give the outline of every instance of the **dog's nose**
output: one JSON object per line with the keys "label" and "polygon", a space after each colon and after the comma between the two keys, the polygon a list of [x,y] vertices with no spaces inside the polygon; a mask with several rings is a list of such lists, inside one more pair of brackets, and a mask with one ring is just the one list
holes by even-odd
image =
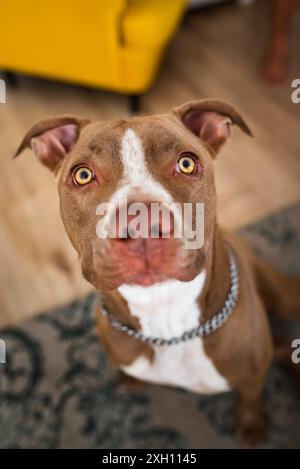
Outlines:
{"label": "dog's nose", "polygon": [[166,206],[154,202],[152,203],[148,203],[134,202],[133,204],[117,209],[116,213],[116,217],[114,221],[115,236],[110,237],[120,240],[129,240],[141,238],[150,239],[169,238],[173,237],[174,231],[174,216],[171,210]]}

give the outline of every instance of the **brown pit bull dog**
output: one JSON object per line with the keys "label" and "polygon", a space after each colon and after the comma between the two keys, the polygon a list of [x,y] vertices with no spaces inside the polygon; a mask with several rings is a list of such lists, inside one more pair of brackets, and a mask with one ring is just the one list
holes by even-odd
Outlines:
{"label": "brown pit bull dog", "polygon": [[[279,273],[258,257],[236,236],[221,231],[216,220],[216,196],[213,163],[216,154],[230,135],[232,125],[236,125],[247,134],[251,132],[241,116],[230,105],[214,100],[188,102],[168,114],[94,123],[67,115],[43,120],[33,126],[25,136],[15,156],[28,147],[32,148],[40,161],[58,175],[61,215],[68,235],[81,260],[83,276],[103,293],[103,301],[98,311],[99,329],[102,341],[112,362],[129,376],[145,381],[179,387],[198,393],[217,393],[232,390],[237,391],[237,432],[242,440],[253,444],[264,436],[265,430],[261,401],[263,383],[273,357],[273,344],[266,311],[270,311],[284,318],[296,317],[300,312],[300,281]],[[204,209],[204,242],[196,249],[187,249],[183,239],[172,237],[176,216],[173,212],[173,225],[169,225],[168,237],[163,237],[161,226],[158,226],[159,236],[151,238],[118,236],[101,239],[96,232],[99,219],[97,208],[101,202],[116,206],[125,194],[131,202],[191,204],[203,203]]]}

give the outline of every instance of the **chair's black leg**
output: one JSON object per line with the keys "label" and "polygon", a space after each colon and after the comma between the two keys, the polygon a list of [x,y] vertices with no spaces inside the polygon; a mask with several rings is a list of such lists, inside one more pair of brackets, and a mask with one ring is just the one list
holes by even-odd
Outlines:
{"label": "chair's black leg", "polygon": [[5,71],[7,72],[3,72],[3,76],[6,83],[8,87],[16,88],[18,84],[17,75],[11,72]]}
{"label": "chair's black leg", "polygon": [[134,94],[129,96],[129,104],[130,112],[132,113],[136,113],[139,111],[140,107],[140,95],[139,95]]}

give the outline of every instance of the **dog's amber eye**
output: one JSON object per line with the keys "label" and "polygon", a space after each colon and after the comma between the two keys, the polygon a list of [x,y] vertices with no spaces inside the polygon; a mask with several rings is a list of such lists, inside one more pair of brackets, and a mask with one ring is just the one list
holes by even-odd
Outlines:
{"label": "dog's amber eye", "polygon": [[196,171],[196,164],[193,158],[187,155],[186,156],[182,156],[178,161],[178,166],[180,171],[184,174],[190,175]]}
{"label": "dog's amber eye", "polygon": [[85,185],[90,183],[94,178],[94,174],[92,170],[91,170],[87,167],[80,167],[75,170],[73,174],[73,180],[76,184],[81,185]]}

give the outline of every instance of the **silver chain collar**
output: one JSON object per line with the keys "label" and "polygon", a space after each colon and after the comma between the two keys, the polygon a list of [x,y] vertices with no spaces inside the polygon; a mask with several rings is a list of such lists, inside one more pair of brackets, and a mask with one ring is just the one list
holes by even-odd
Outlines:
{"label": "silver chain collar", "polygon": [[239,293],[239,275],[236,258],[232,250],[229,248],[230,274],[230,289],[228,295],[222,308],[210,318],[196,327],[187,331],[180,336],[167,339],[155,337],[147,336],[130,326],[124,324],[120,321],[111,316],[104,305],[101,305],[103,315],[115,329],[119,330],[140,341],[154,345],[174,345],[199,337],[204,337],[209,335],[219,329],[230,317],[236,305]]}

